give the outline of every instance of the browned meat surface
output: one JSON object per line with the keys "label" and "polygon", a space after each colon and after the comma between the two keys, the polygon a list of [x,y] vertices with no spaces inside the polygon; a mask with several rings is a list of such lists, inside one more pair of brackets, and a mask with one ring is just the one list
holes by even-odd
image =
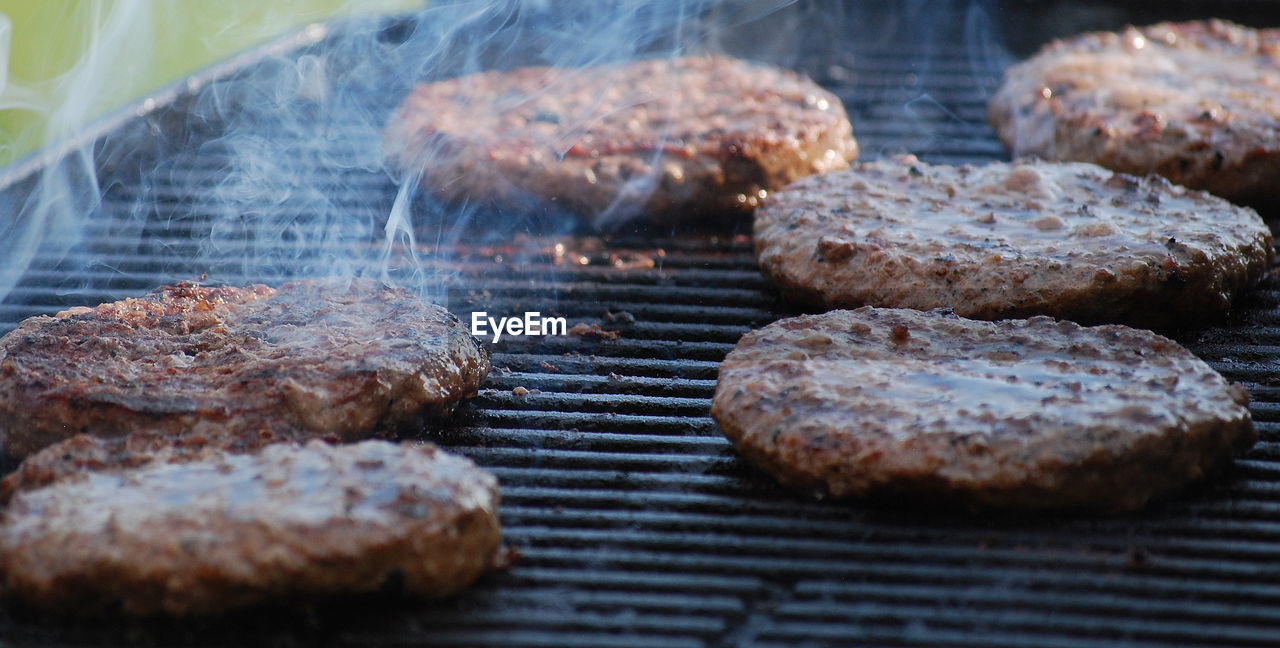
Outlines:
{"label": "browned meat surface", "polygon": [[870,305],[926,309],[946,307],[967,318],[994,319],[1044,314],[1089,323],[1114,322],[1161,328],[1200,323],[1224,315],[1236,297],[1251,288],[1267,269],[1271,254],[1271,233],[1255,212],[1199,191],[1189,191],[1156,177],[1138,179],[1082,163],[995,163],[984,166],[933,166],[907,156],[857,165],[848,170],[806,178],[777,193],[755,214],[755,246],[761,270],[791,299],[834,307]]}
{"label": "browned meat surface", "polygon": [[0,340],[0,435],[8,452],[19,457],[79,433],[110,437],[134,434],[196,445],[212,441],[219,447],[249,449],[273,440],[318,437],[352,440],[389,430],[420,415],[447,414],[459,399],[474,392],[490,367],[486,356],[459,321],[441,307],[425,303],[404,291],[360,281],[294,281],[275,290],[265,287],[210,287],[188,284],[164,287],[144,297],[28,319]]}
{"label": "browned meat surface", "polygon": [[208,437],[182,435],[177,437],[153,434],[131,434],[109,437],[80,434],[45,447],[27,456],[16,469],[0,480],[0,504],[6,503],[18,492],[40,488],[58,481],[77,478],[86,473],[100,471],[116,471],[139,467],[154,461],[178,463],[200,459],[217,458],[228,452],[248,452],[267,445],[272,439],[256,437],[242,438],[232,435],[220,435]]}
{"label": "browned meat surface", "polygon": [[1035,155],[1046,159],[1087,161],[1132,174],[1158,173],[1181,185],[1210,191],[1231,200],[1270,209],[1280,205],[1280,49],[1280,29],[1257,30],[1218,20],[1182,23],[1165,23],[1113,33],[1091,33],[1053,42],[1034,57],[1007,70],[1004,83],[990,103],[989,119],[1014,156]]}
{"label": "browned meat surface", "polygon": [[530,201],[549,201],[583,213],[602,225],[642,214],[663,222],[705,214],[750,212],[767,193],[805,175],[846,167],[859,151],[840,100],[806,78],[787,70],[723,57],[690,57],[579,69],[532,67],[476,74],[417,86],[394,114],[386,130],[385,147],[394,164],[409,174],[422,172],[421,184],[447,198],[524,204]]}
{"label": "browned meat surface", "polygon": [[156,461],[125,471],[92,472],[16,495],[0,520],[0,551],[6,595],[32,604],[71,612],[190,615],[215,613],[265,601],[288,601],[336,594],[380,591],[395,581],[411,596],[432,598],[450,595],[470,583],[492,564],[500,537],[497,480],[466,459],[450,455],[429,444],[394,444],[377,440],[336,447],[316,440],[307,444],[275,443],[254,454],[225,454],[179,463]]}
{"label": "browned meat surface", "polygon": [[868,307],[781,320],[745,336],[722,364],[711,414],[743,455],[789,486],[836,496],[910,496],[934,503],[948,501],[971,507],[1133,509],[1214,472],[1256,440],[1244,388],[1231,384],[1181,346],[1154,333],[1115,325],[1089,328],[1045,317],[997,322],[968,320],[938,312]]}

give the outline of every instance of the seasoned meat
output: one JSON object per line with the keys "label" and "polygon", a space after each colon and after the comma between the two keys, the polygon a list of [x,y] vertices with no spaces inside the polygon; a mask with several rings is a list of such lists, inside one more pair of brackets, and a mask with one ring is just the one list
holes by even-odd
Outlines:
{"label": "seasoned meat", "polygon": [[416,86],[392,117],[385,132],[385,147],[394,164],[408,174],[422,173],[421,184],[447,198],[525,204],[550,201],[594,218],[597,224],[611,224],[640,214],[664,222],[706,214],[750,212],[765,194],[801,176],[846,167],[859,151],[840,99],[795,72],[723,57],[686,57],[577,69],[542,67],[487,72]]}
{"label": "seasoned meat", "polygon": [[1229,382],[1176,343],[1150,332],[1111,324],[1089,328],[1045,317],[997,322],[968,320],[940,312],[866,307],[781,320],[744,336],[722,364],[711,414],[743,455],[789,486],[836,496],[901,496],[978,508],[1051,509],[1055,508],[1134,509],[1216,471],[1256,440],[1244,389]]}
{"label": "seasoned meat", "polygon": [[1139,179],[1082,163],[994,163],[983,166],[933,166],[907,156],[856,165],[850,170],[806,178],[777,193],[755,215],[755,246],[761,270],[791,299],[835,307],[868,305],[925,309],[949,307],[962,316],[986,319],[1048,315],[1089,323],[1114,322],[1161,328],[1199,323],[1220,316],[1265,273],[1271,255],[1271,233],[1255,212],[1201,192],[1185,190],[1157,177]]}
{"label": "seasoned meat", "polygon": [[365,281],[299,281],[279,287],[209,287],[186,283],[164,287],[144,297],[28,319],[0,340],[0,435],[9,454],[19,457],[81,432],[106,437],[136,434],[199,442],[218,436],[222,446],[251,448],[271,440],[316,437],[356,439],[387,430],[421,415],[445,415],[460,399],[474,392],[490,367],[486,356],[459,321],[441,307],[425,303],[404,291]]}
{"label": "seasoned meat", "polygon": [[[102,437],[86,434],[80,434],[47,446],[27,456],[15,470],[0,480],[0,504],[6,503],[18,492],[41,488],[55,482],[78,478],[87,472],[127,470],[153,462],[180,463],[201,459],[220,458],[223,454],[251,452],[279,439],[257,437],[181,435],[176,436],[150,433],[134,433],[120,436]],[[332,442],[338,442],[337,438],[328,438]]]}
{"label": "seasoned meat", "polygon": [[499,498],[496,479],[466,459],[450,455],[429,444],[395,444],[378,440],[334,447],[318,440],[303,445],[287,442],[269,445],[256,454],[225,454],[182,463],[154,462],[122,472],[93,472],[15,495],[0,521],[0,552],[6,595],[35,605],[80,613],[123,612],[136,615],[206,615],[262,602],[286,602],[335,594],[381,591],[398,583],[406,594],[419,597],[444,597],[468,585],[492,564],[501,533],[496,515]]}
{"label": "seasoned meat", "polygon": [[989,118],[1004,143],[1016,156],[1035,155],[1047,159],[1093,162],[1118,171],[1142,175],[1155,172],[1176,183],[1208,191],[1233,201],[1270,209],[1280,205],[1280,41],[1280,29],[1256,30],[1219,20],[1163,24],[1111,33],[1091,33],[1053,42],[1034,57],[1007,70],[1004,83],[989,104]]}

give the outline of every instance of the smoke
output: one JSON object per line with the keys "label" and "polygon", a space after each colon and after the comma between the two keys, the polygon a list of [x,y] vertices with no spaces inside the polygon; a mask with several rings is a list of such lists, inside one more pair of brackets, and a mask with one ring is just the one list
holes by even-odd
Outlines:
{"label": "smoke", "polygon": [[[701,49],[702,35],[690,26],[706,4],[692,1],[667,3],[565,3],[534,0],[523,2],[443,2],[397,21],[355,18],[337,26],[321,46],[264,61],[241,74],[209,84],[197,95],[191,112],[219,136],[194,143],[192,158],[179,154],[177,169],[205,168],[211,184],[178,213],[165,214],[166,220],[206,231],[193,254],[197,265],[213,280],[241,277],[271,283],[293,277],[329,275],[372,276],[415,289],[430,300],[445,302],[448,286],[458,278],[454,250],[463,243],[502,243],[522,234],[562,234],[583,227],[586,222],[554,209],[515,209],[490,206],[482,201],[444,202],[422,189],[421,171],[388,162],[382,134],[391,112],[416,83],[466,75],[486,70],[541,65],[576,69],[652,56],[673,56]],[[165,178],[162,172],[155,186],[200,186],[193,178]]]}
{"label": "smoke", "polygon": [[[355,15],[358,3],[348,3],[332,34],[317,27],[306,37],[249,54],[255,61],[239,70],[235,61],[209,77],[159,94],[157,114],[131,120],[126,115],[110,116],[81,140],[67,140],[78,126],[99,114],[114,78],[149,75],[158,56],[146,44],[183,10],[134,1],[89,4],[94,15],[83,17],[83,55],[68,71],[36,87],[5,83],[3,107],[38,111],[47,116],[41,136],[52,156],[31,159],[7,173],[13,185],[1,198],[8,213],[0,241],[0,296],[6,295],[35,262],[64,274],[59,290],[101,293],[104,274],[155,277],[153,284],[206,274],[210,281],[275,283],[293,277],[366,274],[412,285],[437,299],[450,274],[448,252],[485,218],[484,234],[495,239],[523,231],[564,230],[562,213],[498,213],[467,205],[445,205],[420,191],[417,177],[386,164],[381,133],[391,110],[415,83],[492,69],[536,64],[575,67],[685,51],[694,36],[683,32],[685,23],[704,6],[696,1],[667,3],[435,2],[414,16],[394,21]],[[217,36],[248,42],[260,37],[261,11],[229,21],[239,33]],[[140,267],[118,262],[130,256],[146,260]],[[299,49],[289,46],[321,39],[323,43]],[[103,234],[110,240],[110,250],[98,250]],[[0,29],[0,40],[10,35],[7,20]]]}
{"label": "smoke", "polygon": [[[66,141],[68,137],[99,110],[105,88],[119,72],[107,57],[87,54],[61,75],[38,84],[23,84],[8,74],[13,38],[11,22],[5,16],[0,32],[0,66],[6,73],[0,87],[0,111],[42,111],[47,113],[43,138],[59,155],[19,188],[9,187],[2,202],[6,217],[0,221],[0,298],[8,294],[40,250],[58,257],[79,242],[84,232],[86,216],[96,208],[101,198],[91,144]],[[129,29],[150,29],[145,4],[139,0],[126,0],[108,5],[89,3],[85,10],[91,14],[86,22],[102,27],[85,31],[86,52],[137,52],[137,44],[128,40]]]}
{"label": "smoke", "polygon": [[[63,74],[43,85],[25,85],[0,77],[0,108],[45,111],[49,155],[7,170],[10,187],[0,187],[0,299],[34,264],[63,272],[60,290],[115,297],[138,293],[139,288],[206,275],[209,281],[277,283],[294,277],[371,276],[410,287],[439,302],[460,275],[455,250],[462,245],[508,243],[525,235],[591,231],[592,222],[547,208],[505,209],[477,200],[445,202],[421,188],[420,172],[387,162],[383,130],[393,110],[416,83],[531,65],[581,68],[637,59],[720,51],[803,70],[822,82],[839,84],[849,61],[822,58],[849,49],[910,47],[919,75],[884,85],[884,93],[898,93],[903,122],[930,129],[937,104],[919,80],[953,52],[930,49],[949,30],[965,30],[972,65],[999,65],[1005,56],[988,26],[991,1],[973,1],[964,21],[931,19],[941,5],[937,0],[836,4],[759,0],[644,2],[559,2],[552,0],[470,0],[433,2],[411,15],[390,19],[359,14],[361,3],[349,2],[329,27],[314,26],[156,95],[154,105],[137,106],[145,115],[118,114],[101,120],[80,141],[67,139],[84,121],[100,113],[113,80],[155,64],[145,35],[159,33],[183,11],[181,4],[162,9],[142,0],[87,4],[98,14],[85,21],[85,55]],[[262,37],[262,8],[231,22],[239,33],[219,35],[249,42]],[[858,134],[860,118],[880,120],[855,99],[850,111]],[[910,141],[932,146],[947,135],[929,131]],[[7,21],[0,21],[0,53],[12,33]],[[625,214],[605,215],[596,222],[618,226]],[[971,126],[973,115],[953,115]]]}

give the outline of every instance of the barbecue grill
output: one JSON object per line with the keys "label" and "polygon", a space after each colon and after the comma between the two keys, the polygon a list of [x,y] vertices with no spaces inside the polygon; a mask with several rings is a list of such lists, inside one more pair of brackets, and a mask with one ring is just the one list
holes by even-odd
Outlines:
{"label": "barbecue grill", "polygon": [[[422,605],[373,597],[203,621],[66,620],[20,608],[0,608],[0,640],[18,644],[77,645],[154,644],[629,646],[633,647],[891,645],[1014,647],[1280,645],[1280,309],[1280,282],[1269,278],[1228,323],[1179,337],[1224,375],[1249,387],[1261,442],[1223,478],[1144,512],[1119,516],[975,516],[923,507],[906,510],[816,500],[781,488],[739,458],[707,415],[719,362],[744,332],[792,313],[756,271],[746,220],[664,229],[642,226],[601,234],[552,213],[500,213],[412,196],[378,165],[378,126],[422,71],[413,58],[449,7],[417,16],[315,27],[194,78],[89,129],[80,138],[8,170],[0,200],[14,212],[34,194],[42,175],[70,188],[70,204],[84,216],[56,222],[0,308],[0,331],[31,315],[123,298],[181,279],[268,283],[329,271],[378,271],[419,286],[467,321],[472,310],[514,314],[530,310],[599,328],[582,335],[505,339],[490,346],[495,372],[447,426],[417,434],[474,459],[502,480],[504,536],[520,558],[453,600]],[[743,2],[689,13],[721,50],[801,69],[844,99],[866,158],[911,151],[934,163],[980,162],[1005,157],[985,120],[985,104],[1006,64],[1053,35],[1208,12],[1258,25],[1260,2],[1204,9],[1177,2],[1159,16],[1123,5],[1056,3],[1014,5],[917,3],[796,4],[765,15]],[[460,43],[514,23],[532,32],[541,18],[496,12],[493,18],[447,36]],[[474,50],[476,67],[523,64],[519,44],[493,40]],[[324,67],[330,86],[280,88],[280,73]],[[275,115],[285,100],[307,117],[285,121]],[[75,154],[86,151],[98,178],[93,186]],[[657,38],[644,44],[657,52],[679,44]],[[246,151],[288,151],[260,162]]]}

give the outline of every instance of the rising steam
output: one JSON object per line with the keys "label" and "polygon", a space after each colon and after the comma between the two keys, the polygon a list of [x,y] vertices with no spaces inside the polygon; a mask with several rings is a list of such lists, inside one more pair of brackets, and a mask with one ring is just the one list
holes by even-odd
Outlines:
{"label": "rising steam", "polygon": [[[935,0],[903,3],[907,10],[807,4],[795,7],[783,0],[640,2],[477,1],[432,2],[415,15],[392,19],[354,16],[361,3],[351,2],[342,19],[252,54],[252,63],[160,94],[161,109],[149,119],[120,117],[103,123],[101,139],[66,140],[80,124],[102,111],[97,99],[122,71],[123,61],[103,53],[126,52],[132,65],[147,65],[146,35],[160,30],[153,2],[126,0],[98,4],[83,59],[61,76],[38,88],[0,79],[0,108],[48,111],[46,139],[58,159],[36,158],[8,170],[9,187],[0,192],[0,300],[31,267],[57,267],[61,290],[114,297],[136,294],[140,288],[208,274],[209,281],[274,283],[302,276],[373,276],[412,287],[438,301],[457,271],[449,252],[460,243],[509,240],[521,232],[564,233],[585,227],[582,221],[548,211],[496,211],[477,202],[444,204],[419,189],[420,177],[387,163],[382,132],[391,112],[415,83],[526,65],[581,67],[638,59],[717,51],[806,69],[814,39],[928,39],[930,32],[918,23],[940,4]],[[971,44],[971,58],[999,56],[985,27],[985,2],[977,2],[966,29],[983,41]],[[905,117],[929,100],[923,88],[903,106]],[[806,15],[822,31],[805,33],[793,22]],[[10,32],[0,21],[0,53]],[[805,70],[831,81],[826,68]],[[926,49],[925,66],[939,57]]]}

